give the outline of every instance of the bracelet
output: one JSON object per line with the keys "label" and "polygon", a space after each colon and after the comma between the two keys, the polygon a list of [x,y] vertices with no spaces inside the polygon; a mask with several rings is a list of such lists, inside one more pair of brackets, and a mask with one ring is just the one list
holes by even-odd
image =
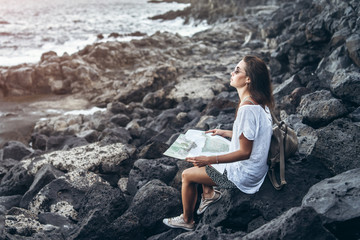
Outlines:
{"label": "bracelet", "polygon": [[218,164],[219,163],[218,160],[218,156],[216,156],[216,163]]}

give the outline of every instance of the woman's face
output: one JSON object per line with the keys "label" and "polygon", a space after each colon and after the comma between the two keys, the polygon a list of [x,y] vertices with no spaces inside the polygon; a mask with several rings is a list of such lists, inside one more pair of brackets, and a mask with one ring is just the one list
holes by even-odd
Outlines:
{"label": "woman's face", "polygon": [[245,71],[245,68],[246,64],[242,59],[237,65],[234,70],[231,73],[230,85],[236,88],[240,88],[244,87],[249,80]]}

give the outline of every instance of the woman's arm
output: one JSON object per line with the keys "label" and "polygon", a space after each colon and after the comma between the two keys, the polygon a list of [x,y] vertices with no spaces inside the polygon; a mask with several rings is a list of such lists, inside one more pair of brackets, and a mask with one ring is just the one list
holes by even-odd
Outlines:
{"label": "woman's arm", "polygon": [[226,137],[231,138],[232,136],[232,131],[230,130],[213,129],[212,129],[205,132],[206,133],[212,133],[212,136],[217,135],[224,137]]}
{"label": "woman's arm", "polygon": [[240,139],[240,149],[236,151],[227,154],[215,156],[204,156],[192,157],[186,158],[187,161],[191,163],[195,166],[201,167],[207,165],[221,163],[227,163],[244,160],[249,159],[252,150],[253,142],[252,140],[248,140],[242,133],[239,139]]}

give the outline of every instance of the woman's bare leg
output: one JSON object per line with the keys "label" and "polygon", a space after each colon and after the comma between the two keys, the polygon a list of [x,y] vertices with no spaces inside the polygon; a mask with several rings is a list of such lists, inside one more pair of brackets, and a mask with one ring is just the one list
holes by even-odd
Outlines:
{"label": "woman's bare leg", "polygon": [[197,184],[201,184],[205,185],[209,187],[216,185],[212,180],[207,174],[204,167],[193,167],[187,169],[183,171],[182,176],[182,189],[181,191],[182,195],[183,213],[184,221],[188,223],[193,221],[193,215],[196,203],[197,197]]}
{"label": "woman's bare leg", "polygon": [[212,198],[214,193],[213,187],[205,184],[202,184],[203,193],[203,197],[206,198]]}

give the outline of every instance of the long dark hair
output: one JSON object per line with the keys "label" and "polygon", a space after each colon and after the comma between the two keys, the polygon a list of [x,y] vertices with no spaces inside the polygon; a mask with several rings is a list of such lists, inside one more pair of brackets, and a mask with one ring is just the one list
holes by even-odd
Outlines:
{"label": "long dark hair", "polygon": [[243,60],[245,63],[245,70],[246,74],[250,79],[249,90],[252,97],[256,102],[264,107],[265,105],[272,109],[274,108],[274,100],[272,92],[272,87],[270,75],[269,71],[264,61],[258,57],[249,55],[248,55],[243,58]]}

